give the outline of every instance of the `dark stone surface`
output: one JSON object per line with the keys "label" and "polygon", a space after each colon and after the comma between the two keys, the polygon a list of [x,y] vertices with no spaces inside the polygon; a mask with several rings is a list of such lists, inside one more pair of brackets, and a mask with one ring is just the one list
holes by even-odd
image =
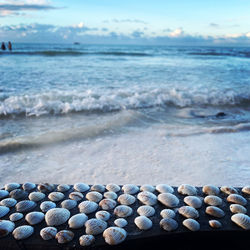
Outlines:
{"label": "dark stone surface", "polygon": [[[103,239],[102,234],[95,236],[96,240],[92,246],[83,248],[79,244],[79,237],[85,233],[85,228],[77,229],[69,229],[67,223],[56,227],[59,231],[65,229],[73,231],[75,235],[74,239],[70,242],[66,244],[58,244],[56,240],[44,241],[40,236],[40,230],[48,225],[44,222],[34,226],[35,230],[34,234],[27,239],[20,241],[15,240],[11,234],[5,237],[0,239],[0,249],[45,249],[49,250],[64,249],[121,249],[145,249],[145,247],[159,249],[203,249],[208,246],[211,249],[229,249],[233,248],[240,249],[250,249],[250,230],[246,231],[234,224],[231,220],[231,213],[229,209],[230,204],[226,200],[227,195],[220,192],[219,196],[223,199],[223,204],[219,207],[224,210],[225,214],[223,218],[218,219],[222,224],[222,228],[218,229],[213,229],[209,226],[208,221],[215,218],[206,214],[205,209],[207,205],[203,203],[202,207],[198,209],[200,217],[196,220],[200,223],[200,230],[196,232],[192,232],[183,226],[182,222],[185,218],[177,213],[175,219],[179,225],[176,231],[171,232],[167,232],[160,228],[159,223],[161,219],[160,212],[166,207],[158,202],[154,207],[156,211],[155,215],[149,218],[153,221],[153,227],[146,231],[139,230],[134,223],[135,217],[139,216],[136,211],[139,206],[143,205],[138,199],[131,207],[134,212],[131,216],[127,217],[128,225],[124,228],[128,234],[126,239],[122,244],[115,246],[109,246]],[[183,200],[185,196],[178,193],[176,187],[174,187],[174,193],[180,200],[178,207],[186,205]],[[250,206],[249,197],[241,193],[241,188],[236,188],[248,201],[246,206],[249,216],[250,210]],[[118,218],[112,214],[113,210],[109,211],[112,215],[108,222],[108,226],[114,226],[114,220]],[[23,217],[22,220],[15,222],[16,226],[28,224]],[[9,220],[9,215],[16,211],[14,206],[8,214],[0,219],[5,219]],[[40,203],[48,199],[46,194],[46,198],[39,202],[33,211],[40,211]],[[70,211],[72,215],[79,213],[78,206]],[[198,189],[198,196],[205,197],[199,186]],[[65,199],[67,199],[69,194],[73,190],[71,185],[71,189],[65,193]],[[88,215],[89,219],[95,217],[95,213],[100,209]],[[85,191],[83,200],[77,202],[78,204],[85,199],[85,194],[89,191]],[[56,203],[59,208],[61,201]],[[122,192],[121,190],[118,194],[119,196]],[[157,191],[153,192],[158,195]]]}

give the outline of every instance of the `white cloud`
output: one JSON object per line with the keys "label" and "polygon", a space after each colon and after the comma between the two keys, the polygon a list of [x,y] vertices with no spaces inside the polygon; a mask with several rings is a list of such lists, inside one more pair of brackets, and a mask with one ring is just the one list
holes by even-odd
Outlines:
{"label": "white cloud", "polygon": [[21,0],[23,1],[15,0],[3,0],[2,3],[5,4],[14,4],[18,5],[31,4],[46,5],[51,4],[51,1],[43,0]]}
{"label": "white cloud", "polygon": [[177,28],[179,29],[176,29],[169,34],[170,37],[180,37],[184,35],[184,32],[182,28]]}
{"label": "white cloud", "polygon": [[24,15],[25,12],[30,11],[40,11],[56,9],[56,7],[52,6],[49,1],[43,0],[32,0],[20,1],[6,0],[0,3],[0,17],[13,16],[20,15]]}
{"label": "white cloud", "polygon": [[77,28],[81,29],[86,25],[82,22],[80,22],[80,23],[72,25],[73,28]]}
{"label": "white cloud", "polygon": [[83,28],[84,26],[84,24],[85,23],[81,22],[76,26],[79,28]]}
{"label": "white cloud", "polygon": [[229,34],[222,36],[206,36],[187,34],[182,28],[174,29],[169,29],[169,32],[165,33],[162,35],[153,34],[150,32],[145,33],[142,29],[131,29],[129,33],[119,33],[116,31],[102,27],[99,28],[86,26],[83,22],[77,23],[79,24],[68,26],[60,26],[40,24],[37,23],[33,24],[5,25],[0,26],[1,39],[23,42],[71,42],[78,41],[84,43],[120,43],[129,44],[133,43],[142,44],[178,45],[230,45],[228,44],[250,46],[250,32],[235,34]]}
{"label": "white cloud", "polygon": [[110,20],[105,20],[102,22],[107,23],[135,23],[144,24],[148,24],[144,21],[139,19],[115,19],[117,18]]}
{"label": "white cloud", "polygon": [[28,4],[35,4],[44,5],[51,4],[51,2],[46,0],[26,0],[25,2]]}
{"label": "white cloud", "polygon": [[250,32],[246,32],[248,33],[239,33],[229,34],[225,35],[225,38],[245,38],[243,37],[248,38],[250,38]]}

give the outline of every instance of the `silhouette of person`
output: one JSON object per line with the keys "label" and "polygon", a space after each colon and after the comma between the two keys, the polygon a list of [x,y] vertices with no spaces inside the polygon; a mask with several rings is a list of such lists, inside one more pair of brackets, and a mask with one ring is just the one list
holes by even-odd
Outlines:
{"label": "silhouette of person", "polygon": [[1,48],[2,50],[6,50],[6,47],[4,42],[2,42]]}
{"label": "silhouette of person", "polygon": [[12,48],[12,45],[10,41],[8,43],[8,48],[11,52]]}

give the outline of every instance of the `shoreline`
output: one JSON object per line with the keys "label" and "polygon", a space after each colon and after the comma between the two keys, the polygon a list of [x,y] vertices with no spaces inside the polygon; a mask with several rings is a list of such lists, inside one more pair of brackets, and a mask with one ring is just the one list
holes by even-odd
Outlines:
{"label": "shoreline", "polygon": [[109,136],[96,138],[32,150],[26,150],[13,154],[11,153],[2,155],[0,161],[2,167],[0,170],[0,184],[11,182],[16,182],[23,183],[29,181],[37,183],[45,182],[54,183],[67,183],[83,182],[91,184],[106,184],[112,182],[122,185],[128,183],[140,185],[147,184],[155,185],[161,183],[165,183],[169,185],[177,186],[184,183],[196,186],[211,184],[218,186],[225,185],[238,186],[249,185],[249,181],[250,171],[248,165],[249,160],[247,152],[249,148],[248,140],[250,132],[243,132],[228,134],[208,134],[185,137],[170,137],[166,136],[167,132],[164,128],[156,128],[148,128],[148,129]]}

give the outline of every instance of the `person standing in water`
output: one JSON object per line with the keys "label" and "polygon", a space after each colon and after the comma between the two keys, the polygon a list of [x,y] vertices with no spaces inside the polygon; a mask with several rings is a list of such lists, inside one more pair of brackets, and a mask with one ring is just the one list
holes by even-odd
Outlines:
{"label": "person standing in water", "polygon": [[1,48],[2,50],[6,50],[6,47],[4,42],[2,42]]}
{"label": "person standing in water", "polygon": [[12,45],[10,41],[8,43],[8,48],[11,52],[12,50]]}

